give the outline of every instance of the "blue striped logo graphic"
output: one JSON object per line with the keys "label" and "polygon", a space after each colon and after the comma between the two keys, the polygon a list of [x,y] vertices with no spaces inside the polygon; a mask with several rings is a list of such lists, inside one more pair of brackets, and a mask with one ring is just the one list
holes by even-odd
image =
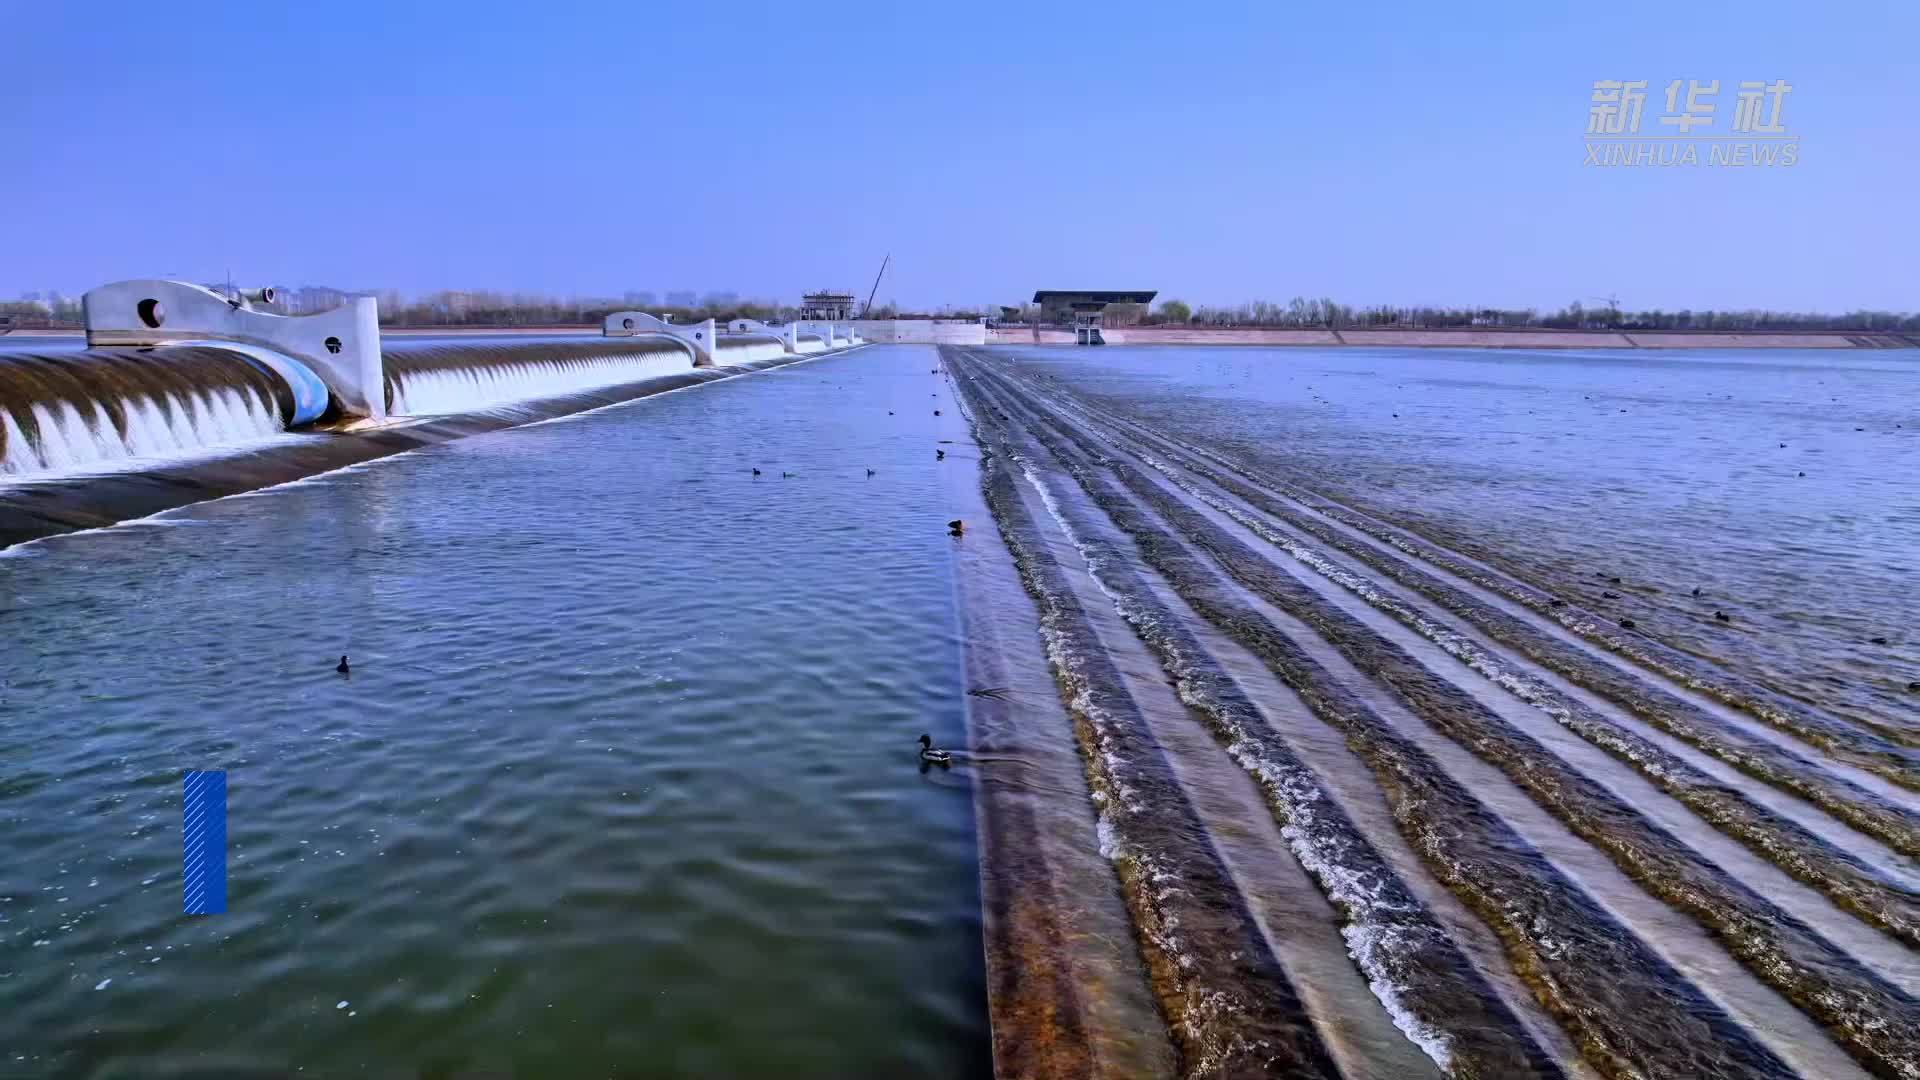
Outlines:
{"label": "blue striped logo graphic", "polygon": [[183,902],[185,915],[225,913],[227,904],[226,836],[227,832],[227,775],[225,771],[188,771],[183,780]]}

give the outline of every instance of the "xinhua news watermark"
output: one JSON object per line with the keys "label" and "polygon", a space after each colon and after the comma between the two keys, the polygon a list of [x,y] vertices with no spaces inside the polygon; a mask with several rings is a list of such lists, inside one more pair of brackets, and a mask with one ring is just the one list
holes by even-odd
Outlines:
{"label": "xinhua news watermark", "polygon": [[[1799,135],[1790,131],[1784,121],[1785,102],[1794,87],[1783,80],[1738,82],[1729,115],[1719,114],[1720,80],[1674,80],[1667,83],[1664,94],[1665,111],[1647,131],[1641,130],[1649,82],[1604,80],[1593,82],[1584,143],[1586,165],[1606,167],[1676,167],[1693,166],[1790,167],[1799,161]],[[1716,121],[1725,118],[1727,125],[1715,131]]]}

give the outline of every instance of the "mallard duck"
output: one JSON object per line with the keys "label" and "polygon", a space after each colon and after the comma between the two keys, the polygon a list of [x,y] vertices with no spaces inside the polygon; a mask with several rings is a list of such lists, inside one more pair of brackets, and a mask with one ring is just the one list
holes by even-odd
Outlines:
{"label": "mallard duck", "polygon": [[949,751],[933,748],[930,735],[922,734],[919,739],[921,744],[920,759],[924,762],[945,766],[950,765],[952,759]]}

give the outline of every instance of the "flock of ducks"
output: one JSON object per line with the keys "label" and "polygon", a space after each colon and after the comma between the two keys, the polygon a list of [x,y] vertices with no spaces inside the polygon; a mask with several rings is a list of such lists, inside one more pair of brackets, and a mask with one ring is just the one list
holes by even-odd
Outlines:
{"label": "flock of ducks", "polygon": [[[1718,623],[1731,624],[1734,618],[1723,609],[1716,608],[1711,616]],[[1866,639],[1867,643],[1874,646],[1888,646],[1891,642],[1887,636],[1877,635]],[[1600,571],[1595,574],[1610,584],[1622,585],[1622,578]],[[1600,595],[1603,600],[1622,599],[1622,594],[1603,588]],[[1631,617],[1623,617],[1617,621],[1623,629],[1634,629],[1637,625]],[[1549,607],[1558,608],[1566,606],[1566,600],[1555,597],[1548,600]],[[1907,691],[1920,692],[1920,680],[1906,684]],[[1690,590],[1690,596],[1697,599],[1703,596],[1702,589],[1696,586]]]}

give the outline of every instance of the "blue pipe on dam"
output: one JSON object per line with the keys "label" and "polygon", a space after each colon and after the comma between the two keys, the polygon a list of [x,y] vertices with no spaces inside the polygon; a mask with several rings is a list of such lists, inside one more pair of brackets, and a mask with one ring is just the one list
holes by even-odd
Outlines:
{"label": "blue pipe on dam", "polygon": [[239,354],[256,367],[284,383],[291,394],[291,411],[283,418],[288,428],[305,426],[326,417],[333,408],[333,395],[324,379],[309,367],[296,359],[274,351],[243,343],[215,341],[181,343],[222,349]]}
{"label": "blue pipe on dam", "polygon": [[107,347],[0,354],[0,475],[29,476],[92,466],[118,459],[163,456],[266,437],[322,418],[333,405],[325,385],[306,366],[250,345],[219,342],[184,342],[156,347]]}

